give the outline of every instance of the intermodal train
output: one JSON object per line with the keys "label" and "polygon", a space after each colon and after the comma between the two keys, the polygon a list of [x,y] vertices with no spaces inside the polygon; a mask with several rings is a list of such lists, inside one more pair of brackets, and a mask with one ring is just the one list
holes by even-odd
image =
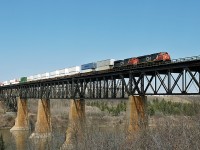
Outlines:
{"label": "intermodal train", "polygon": [[136,57],[133,57],[121,60],[109,59],[95,62],[84,64],[80,66],[78,66],[67,68],[57,70],[52,72],[48,72],[31,76],[26,77],[22,77],[18,79],[14,79],[0,83],[0,86],[8,85],[13,84],[17,84],[27,82],[35,81],[40,80],[53,78],[60,77],[64,76],[90,72],[106,70],[116,68],[133,65],[137,66],[137,65],[149,63],[157,63],[162,61],[165,62],[170,62],[171,60],[170,55],[166,52],[158,52],[160,53],[155,53],[153,54]]}

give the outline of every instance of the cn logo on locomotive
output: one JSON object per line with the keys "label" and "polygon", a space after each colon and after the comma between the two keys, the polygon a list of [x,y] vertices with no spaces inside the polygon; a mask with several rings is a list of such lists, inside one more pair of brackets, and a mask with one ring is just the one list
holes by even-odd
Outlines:
{"label": "cn logo on locomotive", "polygon": [[151,57],[146,57],[146,61],[151,61]]}

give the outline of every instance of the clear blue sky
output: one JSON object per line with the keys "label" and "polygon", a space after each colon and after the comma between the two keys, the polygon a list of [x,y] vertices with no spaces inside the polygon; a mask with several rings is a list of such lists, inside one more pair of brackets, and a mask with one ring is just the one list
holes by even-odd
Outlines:
{"label": "clear blue sky", "polygon": [[121,59],[136,56],[148,54],[161,51],[166,51],[170,53],[172,58],[177,58],[196,55],[200,55],[200,0],[0,0],[0,54],[1,58],[0,71],[0,81],[8,80],[22,76],[27,76],[72,66],[109,58]]}

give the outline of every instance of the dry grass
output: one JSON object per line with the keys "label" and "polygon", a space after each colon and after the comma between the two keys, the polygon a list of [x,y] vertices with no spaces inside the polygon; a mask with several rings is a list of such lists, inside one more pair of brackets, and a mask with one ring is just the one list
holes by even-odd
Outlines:
{"label": "dry grass", "polygon": [[[126,129],[114,128],[106,129],[102,129],[95,126],[88,128],[85,132],[84,137],[81,138],[82,140],[75,138],[75,141],[73,149],[78,150],[147,150],[145,149],[152,150],[162,150],[175,149],[179,150],[198,149],[200,148],[200,131],[199,120],[198,116],[193,118],[179,118],[179,120],[175,120],[172,118],[165,118],[164,122],[161,123],[157,122],[157,128],[149,128],[130,134],[126,132]],[[191,121],[194,122],[191,127]],[[188,124],[188,119],[190,121]]]}
{"label": "dry grass", "polygon": [[[180,150],[196,149],[200,149],[200,114],[192,117],[180,116],[171,116],[157,115],[149,118],[149,127],[141,131],[129,134],[127,131],[126,118],[126,114],[121,112],[119,116],[111,116],[108,112],[104,112],[100,111],[97,107],[86,106],[86,123],[85,130],[76,132],[77,134],[74,135],[74,144],[73,149],[76,150],[147,150],[162,150],[175,149]],[[45,141],[46,147],[45,149],[55,150],[61,147],[65,140],[65,134],[68,124],[69,104],[69,100],[51,100],[51,114],[53,129],[53,135],[51,140]],[[32,125],[32,130],[34,130],[34,126],[36,121],[37,111],[37,100],[29,100],[29,118]],[[1,115],[0,125],[7,126],[4,122],[11,122],[14,124],[15,115],[13,118],[8,117],[3,120]],[[33,149],[37,147],[36,145],[29,140],[27,149]],[[180,100],[183,102],[191,102],[187,96],[183,101],[181,97],[177,98],[173,97],[173,99]],[[109,105],[116,105],[117,101],[112,101]],[[192,100],[198,100],[200,97],[193,97]],[[151,97],[147,99],[151,100]],[[160,97],[161,100],[164,97]]]}

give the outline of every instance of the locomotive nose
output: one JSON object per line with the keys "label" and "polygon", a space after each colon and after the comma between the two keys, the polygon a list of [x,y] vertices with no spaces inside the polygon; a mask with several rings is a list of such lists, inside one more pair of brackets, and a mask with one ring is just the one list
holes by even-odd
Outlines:
{"label": "locomotive nose", "polygon": [[170,55],[168,54],[164,54],[163,56],[163,60],[166,61],[167,60],[171,60]]}

